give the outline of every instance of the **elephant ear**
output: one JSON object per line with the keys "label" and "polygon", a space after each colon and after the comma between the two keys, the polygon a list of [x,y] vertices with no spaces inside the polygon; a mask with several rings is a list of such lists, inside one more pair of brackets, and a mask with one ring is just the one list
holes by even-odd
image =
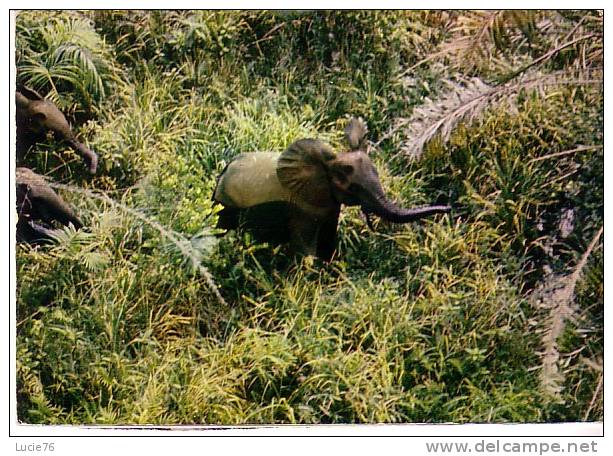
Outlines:
{"label": "elephant ear", "polygon": [[349,145],[351,151],[360,150],[365,150],[365,142],[366,136],[368,132],[368,128],[366,123],[361,117],[357,118],[353,117],[349,122],[346,127],[344,131],[345,135],[345,139]]}
{"label": "elephant ear", "polygon": [[45,113],[41,112],[35,112],[31,117],[32,121],[42,124],[46,121],[47,117],[47,116]]}
{"label": "elephant ear", "polygon": [[313,139],[301,139],[291,144],[278,160],[277,171],[277,176],[282,186],[307,203],[319,206],[329,205],[332,199],[328,174],[328,162],[336,158],[331,146],[319,140]]}
{"label": "elephant ear", "polygon": [[27,109],[30,103],[30,99],[29,99],[20,92],[16,90],[15,94],[15,98],[16,106],[19,109]]}

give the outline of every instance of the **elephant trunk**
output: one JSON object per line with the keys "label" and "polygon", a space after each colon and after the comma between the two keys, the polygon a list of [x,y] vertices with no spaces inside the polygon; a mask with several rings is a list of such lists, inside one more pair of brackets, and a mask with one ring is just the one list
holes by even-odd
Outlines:
{"label": "elephant trunk", "polygon": [[98,160],[97,154],[75,139],[70,137],[66,139],[71,148],[73,148],[78,154],[82,156],[89,168],[89,172],[92,174],[95,174],[97,170]]}
{"label": "elephant trunk", "polygon": [[451,211],[451,206],[441,205],[423,206],[409,209],[400,207],[385,197],[382,192],[374,197],[370,203],[364,204],[362,206],[363,211],[368,214],[374,214],[392,223],[408,223],[432,215],[440,213],[447,213]]}

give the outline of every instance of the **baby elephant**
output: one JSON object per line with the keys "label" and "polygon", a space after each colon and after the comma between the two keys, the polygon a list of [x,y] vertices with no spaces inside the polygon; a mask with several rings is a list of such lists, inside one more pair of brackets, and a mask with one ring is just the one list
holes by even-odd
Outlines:
{"label": "baby elephant", "polygon": [[77,140],[66,118],[52,102],[44,99],[35,91],[24,87],[16,92],[15,96],[16,104],[17,130],[18,151],[21,155],[28,144],[34,143],[36,137],[45,131],[50,130],[60,139],[65,140],[69,146],[82,156],[88,166],[90,173],[95,174],[97,169],[98,157],[93,151]]}
{"label": "baby elephant", "polygon": [[71,224],[77,229],[81,228],[83,224],[61,197],[50,187],[43,177],[26,168],[16,168],[16,195],[18,219],[17,226],[17,242],[38,243],[49,239],[53,229],[53,222],[56,221],[66,226]]}
{"label": "baby elephant", "polygon": [[449,212],[451,208],[445,205],[429,206],[408,209],[399,207],[387,198],[381,186],[376,168],[366,153],[360,149],[367,130],[362,120],[352,119],[344,133],[351,150],[336,155],[328,144],[316,139],[304,139],[293,142],[284,153],[267,152],[245,153],[237,156],[224,170],[218,180],[213,199],[225,206],[219,214],[218,227],[228,229],[243,227],[252,231],[260,238],[282,242],[289,242],[293,250],[299,253],[317,256],[327,261],[332,257],[336,244],[337,223],[341,205],[360,206],[367,217],[372,213],[394,223],[407,223],[433,214]]}

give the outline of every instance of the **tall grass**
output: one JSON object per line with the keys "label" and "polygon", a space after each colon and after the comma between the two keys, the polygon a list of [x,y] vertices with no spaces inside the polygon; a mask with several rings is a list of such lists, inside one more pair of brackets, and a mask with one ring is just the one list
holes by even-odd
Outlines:
{"label": "tall grass", "polygon": [[[550,84],[518,88],[504,100],[489,98],[470,116],[453,119],[445,135],[428,135],[419,161],[404,154],[410,121],[435,122],[449,112],[445,105],[467,86],[450,82],[476,77],[490,86],[530,64],[546,76],[564,69],[598,77],[599,39],[533,62],[573,37],[598,33],[598,13],[587,12],[582,16],[552,11],[516,16],[501,13],[493,24],[474,12],[295,12],[35,11],[17,16],[18,76],[53,98],[57,92],[66,110],[91,109],[88,120],[74,115],[75,126],[101,158],[98,176],[80,175],[71,162],[57,164],[53,142],[38,145],[28,157],[30,166],[64,184],[57,189],[75,208],[88,228],[62,230],[50,246],[17,245],[17,386],[19,419],[26,423],[171,424],[466,422],[528,422],[602,420],[603,298],[603,255],[599,233],[603,222],[602,87],[592,84]],[[210,200],[218,174],[237,153],[283,149],[297,138],[318,137],[342,150],[342,129],[350,115],[362,115],[370,122],[369,149],[389,197],[407,206],[439,201],[457,203],[453,214],[400,227],[376,220],[373,232],[356,208],[344,208],[340,218],[338,252],[331,263],[291,256],[286,246],[259,244],[245,231],[215,237],[218,207]],[[38,79],[55,51],[76,36],[84,36],[80,53],[64,54],[81,85],[57,75]],[[572,315],[552,332],[554,278],[573,276]],[[481,61],[467,70],[449,46],[469,39]],[[483,42],[473,41],[476,29],[491,32]],[[557,347],[545,364],[542,353]]]}

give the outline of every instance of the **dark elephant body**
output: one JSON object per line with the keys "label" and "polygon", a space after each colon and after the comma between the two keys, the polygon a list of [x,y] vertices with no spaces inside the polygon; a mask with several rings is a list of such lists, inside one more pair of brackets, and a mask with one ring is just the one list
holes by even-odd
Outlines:
{"label": "dark elephant body", "polygon": [[35,243],[47,240],[52,232],[54,221],[66,226],[71,224],[78,229],[84,225],[63,199],[52,189],[44,178],[27,168],[16,168],[16,198],[18,219],[17,226],[17,241]]}
{"label": "dark elephant body", "polygon": [[44,99],[34,91],[25,88],[15,93],[16,107],[17,141],[18,162],[20,162],[26,150],[39,139],[41,135],[50,130],[60,139],[66,141],[71,148],[81,155],[87,164],[90,172],[94,174],[97,169],[98,157],[93,151],[77,140],[66,118],[53,102]]}
{"label": "dark elephant body", "polygon": [[[358,150],[336,154],[328,144],[314,139],[305,139],[294,142],[284,153],[268,152],[245,153],[238,156],[228,165],[219,178],[213,199],[225,207],[219,214],[218,227],[228,229],[243,227],[256,232],[270,233],[277,232],[277,241],[289,240],[295,252],[318,256],[328,261],[333,254],[336,243],[337,223],[341,205],[360,205],[365,214],[374,214],[394,223],[406,223],[432,214],[449,212],[450,206],[431,206],[409,209],[400,208],[387,199],[381,186],[376,169],[367,154]],[[350,123],[345,133],[350,146],[359,147],[366,132],[365,124],[357,120]]]}
{"label": "dark elephant body", "polygon": [[[224,208],[219,215],[218,227],[226,229],[244,228],[255,233],[259,239],[267,241],[290,242],[296,250],[308,254],[330,257],[333,251],[327,251],[323,238],[330,239],[334,245],[336,233],[336,223],[341,206],[334,203],[330,195],[313,195],[315,202],[291,191],[280,182],[277,171],[282,154],[277,152],[261,152],[259,153],[245,153],[238,156],[228,165],[220,177],[214,193],[214,200],[222,204]],[[326,232],[326,226],[333,226],[335,230]]]}

